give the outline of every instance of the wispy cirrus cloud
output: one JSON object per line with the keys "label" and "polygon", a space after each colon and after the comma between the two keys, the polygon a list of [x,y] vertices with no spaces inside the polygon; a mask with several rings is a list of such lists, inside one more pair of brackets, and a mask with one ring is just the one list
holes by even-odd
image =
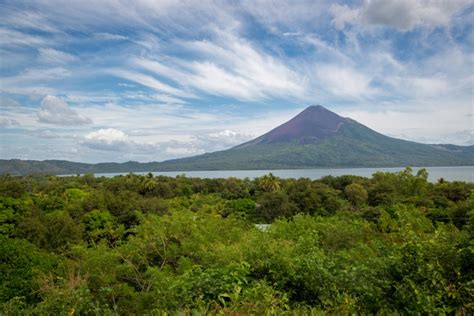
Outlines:
{"label": "wispy cirrus cloud", "polygon": [[39,60],[41,63],[54,64],[65,64],[77,61],[77,57],[71,54],[58,50],[50,48],[40,48],[39,51]]}
{"label": "wispy cirrus cloud", "polygon": [[325,87],[329,93],[337,96],[354,100],[364,97],[368,97],[373,95],[378,91],[370,85],[372,79],[368,74],[346,66],[346,67],[334,64],[323,65],[316,65],[316,77],[318,81],[325,82]]}
{"label": "wispy cirrus cloud", "polygon": [[100,33],[95,33],[93,36],[95,39],[109,41],[120,41],[129,40],[129,37],[117,34],[110,33],[104,32],[98,32]]}
{"label": "wispy cirrus cloud", "polygon": [[173,58],[170,65],[148,58],[133,58],[132,64],[140,67],[142,71],[149,71],[173,81],[177,84],[198,90],[202,93],[230,97],[245,101],[252,100],[266,99],[274,97],[294,97],[299,98],[304,95],[306,84],[305,78],[279,60],[268,54],[257,50],[248,42],[229,34],[220,34],[218,42],[204,41],[178,42],[184,50],[197,54],[196,59],[188,61]]}
{"label": "wispy cirrus cloud", "polygon": [[47,44],[47,39],[40,36],[18,31],[17,30],[9,29],[4,27],[0,27],[0,43],[2,47],[6,47],[25,46],[34,47],[43,46]]}
{"label": "wispy cirrus cloud", "polygon": [[33,96],[42,96],[50,94],[54,94],[57,92],[57,88],[52,87],[52,83],[62,80],[70,75],[70,71],[63,67],[49,67],[47,68],[32,68],[23,70],[23,72],[13,76],[6,76],[1,79],[0,92],[14,94]]}
{"label": "wispy cirrus cloud", "polygon": [[150,88],[158,92],[167,93],[171,95],[183,97],[192,97],[192,95],[180,89],[167,84],[162,82],[158,79],[152,76],[144,74],[139,72],[122,69],[111,69],[106,71],[112,75],[113,75],[139,84]]}

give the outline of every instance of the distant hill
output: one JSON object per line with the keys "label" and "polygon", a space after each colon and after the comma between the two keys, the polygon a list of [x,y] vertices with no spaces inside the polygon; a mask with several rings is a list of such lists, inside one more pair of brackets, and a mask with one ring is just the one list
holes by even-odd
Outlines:
{"label": "distant hill", "polygon": [[156,170],[159,163],[157,162],[141,163],[133,161],[122,163],[105,163],[91,164],[74,162],[62,160],[47,160],[41,161],[12,159],[10,160],[0,160],[0,174],[22,175],[35,174],[49,174],[53,175],[72,174],[99,173],[116,173],[139,172],[147,172],[151,170]]}
{"label": "distant hill", "polygon": [[159,162],[140,163],[136,162],[87,164],[58,160],[35,161],[25,160],[0,160],[0,174],[31,174],[36,173],[59,174],[130,172],[167,171],[262,169],[279,169],[341,167],[389,167],[412,166],[474,166],[474,146],[460,146],[448,144],[424,144],[392,138],[379,133],[349,118],[342,117],[319,105],[309,107],[292,119],[255,139],[227,150],[190,157]]}

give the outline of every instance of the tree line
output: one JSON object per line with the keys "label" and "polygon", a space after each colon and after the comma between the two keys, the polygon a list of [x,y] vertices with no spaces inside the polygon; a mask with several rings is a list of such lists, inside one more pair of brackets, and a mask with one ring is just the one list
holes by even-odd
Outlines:
{"label": "tree line", "polygon": [[208,179],[130,174],[108,178],[91,175],[63,177],[49,176],[0,176],[0,313],[7,315],[116,315],[207,314],[301,314],[350,313],[455,314],[466,315],[474,313],[474,183],[440,181],[431,184],[424,168],[415,174],[410,168],[396,173],[379,172],[368,178],[355,176],[325,177],[319,180],[278,178],[270,174],[254,179]]}

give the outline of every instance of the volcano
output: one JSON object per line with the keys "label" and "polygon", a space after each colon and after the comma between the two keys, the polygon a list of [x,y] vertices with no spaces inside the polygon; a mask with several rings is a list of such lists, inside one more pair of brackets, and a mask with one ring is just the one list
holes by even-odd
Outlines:
{"label": "volcano", "polygon": [[320,105],[313,106],[310,106],[287,122],[279,126],[265,134],[247,143],[240,145],[234,148],[240,148],[251,145],[280,143],[295,142],[303,144],[306,143],[314,143],[336,134],[343,124],[349,121],[349,119],[341,117]]}
{"label": "volcano", "polygon": [[439,145],[423,144],[389,137],[379,133],[349,118],[342,117],[320,105],[312,105],[285,123],[250,141],[227,150],[185,158],[170,160],[160,163],[157,170],[215,170],[238,169],[276,169],[342,167],[385,167],[474,165],[474,146]]}
{"label": "volcano", "polygon": [[28,174],[37,173],[60,174],[91,173],[169,171],[214,170],[284,169],[325,168],[431,166],[474,166],[474,146],[459,146],[447,144],[423,144],[389,137],[379,133],[349,118],[344,118],[322,106],[316,105],[307,108],[289,121],[250,141],[226,150],[190,157],[159,162],[140,163],[136,162],[88,164],[54,160],[44,161],[0,160],[0,174]]}

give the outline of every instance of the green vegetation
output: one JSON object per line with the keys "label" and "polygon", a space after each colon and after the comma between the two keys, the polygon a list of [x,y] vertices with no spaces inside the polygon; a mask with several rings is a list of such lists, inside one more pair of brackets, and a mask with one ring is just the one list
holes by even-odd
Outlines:
{"label": "green vegetation", "polygon": [[132,175],[97,178],[91,175],[68,177],[40,176],[20,177],[0,176],[0,315],[101,315],[224,314],[395,314],[453,314],[466,315],[474,313],[474,183],[448,182],[428,183],[425,169],[415,174],[408,168],[400,173],[375,173],[372,178],[350,176],[328,177],[315,181],[307,179],[282,179],[269,175],[255,179],[193,179],[180,176],[176,178]]}

